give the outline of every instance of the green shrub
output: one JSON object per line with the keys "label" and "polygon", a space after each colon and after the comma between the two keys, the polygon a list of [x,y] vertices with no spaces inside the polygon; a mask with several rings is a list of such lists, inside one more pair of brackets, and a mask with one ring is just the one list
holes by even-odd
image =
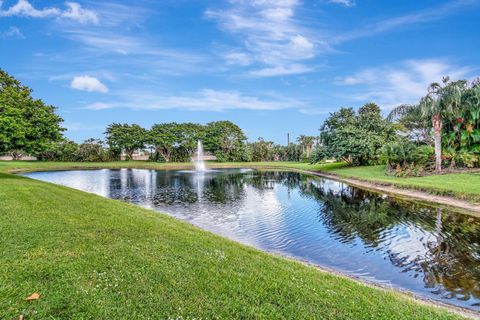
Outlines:
{"label": "green shrub", "polygon": [[304,163],[309,163],[310,161],[310,156],[307,155],[307,153],[302,153],[300,157],[300,161]]}
{"label": "green shrub", "polygon": [[78,144],[72,141],[68,140],[64,140],[57,142],[53,142],[42,152],[36,155],[39,160],[52,161],[72,162],[77,160],[76,157],[76,153],[78,149]]}
{"label": "green shrub", "polygon": [[469,168],[473,168],[479,165],[479,157],[478,155],[471,152],[464,151],[460,151],[460,152],[456,154],[454,158],[457,165],[458,166],[466,167]]}
{"label": "green shrub", "polygon": [[420,146],[407,142],[396,142],[387,144],[381,148],[379,157],[380,161],[387,165],[387,173],[397,176],[417,176],[421,175],[433,165],[434,159],[434,150],[432,147],[424,145]]}
{"label": "green shrub", "polygon": [[218,162],[226,162],[228,161],[228,157],[227,156],[223,151],[219,150],[218,149],[215,153],[215,156]]}

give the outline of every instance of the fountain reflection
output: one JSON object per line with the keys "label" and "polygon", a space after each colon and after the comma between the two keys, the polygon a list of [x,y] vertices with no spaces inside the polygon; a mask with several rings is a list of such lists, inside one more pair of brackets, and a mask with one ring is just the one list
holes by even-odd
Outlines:
{"label": "fountain reflection", "polygon": [[56,172],[27,174],[32,177],[69,186],[165,212],[203,228],[256,247],[309,261],[373,281],[407,289],[435,299],[444,299],[454,304],[480,310],[480,219],[416,203],[392,199],[380,194],[372,193],[337,182],[290,172],[263,172],[243,170],[204,171],[201,175],[191,171],[163,171],[123,169],[115,170]]}

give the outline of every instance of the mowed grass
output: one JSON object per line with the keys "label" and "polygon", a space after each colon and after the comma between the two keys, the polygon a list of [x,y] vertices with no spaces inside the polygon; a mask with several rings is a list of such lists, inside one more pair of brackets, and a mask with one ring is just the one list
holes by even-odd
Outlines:
{"label": "mowed grass", "polygon": [[[277,319],[456,319],[460,317],[437,308],[420,304],[402,294],[376,289],[346,278],[321,271],[314,267],[271,255],[201,230],[186,223],[140,207],[75,190],[6,173],[0,173],[0,319],[18,319],[21,314],[26,319]],[[41,295],[39,300],[27,302],[25,298],[35,292]]]}
{"label": "mowed grass", "polygon": [[[0,171],[31,171],[52,170],[73,169],[118,168],[140,168],[162,170],[192,168],[192,163],[164,163],[141,161],[125,161],[103,162],[53,162],[31,161],[0,161]],[[208,162],[207,166],[213,168],[233,168],[238,167],[267,168],[290,168],[303,170],[320,171],[326,171],[344,167],[345,163],[321,164],[312,164],[297,162],[230,162],[226,163],[214,162]]]}
{"label": "mowed grass", "polygon": [[352,167],[329,169],[328,171],[341,177],[349,177],[372,182],[384,184],[391,184],[403,188],[426,191],[433,194],[450,196],[474,202],[480,201],[480,174],[476,173],[453,173],[438,175],[434,175],[419,177],[398,177],[386,175],[385,170],[385,166],[379,165],[377,166]]}

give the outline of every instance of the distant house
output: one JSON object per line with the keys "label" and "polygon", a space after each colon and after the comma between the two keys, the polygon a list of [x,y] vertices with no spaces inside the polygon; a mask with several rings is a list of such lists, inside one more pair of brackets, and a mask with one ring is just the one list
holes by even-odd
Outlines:
{"label": "distant house", "polygon": [[[13,161],[13,157],[11,155],[7,154],[0,154],[0,161]],[[24,161],[28,161],[37,160],[37,158],[33,156],[27,155],[23,156],[21,156],[19,160]]]}
{"label": "distant house", "polygon": [[[149,160],[150,156],[150,152],[145,150],[137,150],[139,151],[135,151],[132,156],[132,160],[140,160],[144,161]],[[120,157],[121,160],[125,160],[127,156],[125,153],[122,153]]]}
{"label": "distant house", "polygon": [[[205,152],[201,160],[206,161],[213,161],[217,160],[216,156],[208,152]],[[192,156],[192,161],[198,159],[197,153],[195,152]]]}

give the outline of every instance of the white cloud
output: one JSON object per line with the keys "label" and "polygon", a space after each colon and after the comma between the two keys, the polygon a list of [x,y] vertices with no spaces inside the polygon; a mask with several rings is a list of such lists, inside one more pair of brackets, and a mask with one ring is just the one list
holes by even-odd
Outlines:
{"label": "white cloud", "polygon": [[96,102],[92,104],[89,104],[86,108],[86,109],[95,110],[103,110],[112,108],[112,106],[106,103],[100,102]]}
{"label": "white cloud", "polygon": [[3,38],[13,37],[20,38],[24,39],[24,35],[21,33],[20,29],[14,26],[11,26],[10,28],[5,31],[0,31],[0,37]]}
{"label": "white cloud", "polygon": [[282,97],[265,96],[261,98],[255,96],[245,95],[237,91],[221,91],[210,89],[204,89],[197,92],[173,96],[156,94],[147,92],[123,92],[117,102],[98,102],[87,106],[86,109],[97,110],[102,110],[112,108],[147,109],[152,110],[174,109],[196,111],[213,111],[217,112],[236,109],[251,110],[276,110],[300,107],[304,104],[302,102]]}
{"label": "white cloud", "polygon": [[68,9],[62,12],[60,16],[61,18],[74,20],[80,23],[85,24],[89,23],[98,24],[99,20],[95,12],[87,9],[82,8],[80,4],[73,2],[65,2]]}
{"label": "white cloud", "polygon": [[[259,0],[251,1],[233,0],[229,8],[225,10],[206,10],[206,16],[217,21],[222,29],[236,36],[242,46],[242,50],[236,50],[234,58],[243,57],[239,59],[233,59],[229,52],[222,55],[229,65],[236,63],[240,66],[250,66],[255,64],[255,68],[261,70],[270,70],[260,72],[256,71],[250,72],[250,75],[259,76],[271,76],[295,74],[302,73],[302,70],[310,71],[311,67],[307,67],[306,62],[315,57],[318,50],[322,49],[319,42],[313,40],[312,31],[302,26],[295,17],[295,11],[299,4],[298,0]],[[298,72],[291,72],[292,68]]]}
{"label": "white cloud", "polygon": [[428,86],[433,82],[440,82],[444,76],[449,76],[453,79],[461,79],[467,77],[472,70],[470,67],[464,67],[458,66],[441,59],[431,59],[429,60],[409,60],[394,64],[373,68],[365,69],[351,75],[336,79],[337,84],[353,87],[355,89],[352,95],[353,100],[365,102],[370,101],[374,101],[388,109],[404,103],[416,103],[422,96],[426,94]]}
{"label": "white cloud", "polygon": [[231,52],[226,52],[222,55],[227,64],[230,65],[249,66],[252,62],[252,57],[248,54],[243,52],[235,51],[229,51]]}
{"label": "white cloud", "polygon": [[[60,10],[56,8],[45,8],[39,10],[35,8],[26,0],[19,0],[17,3],[6,10],[0,10],[0,16],[20,16],[31,17],[42,18],[52,16],[57,16],[60,14]],[[2,4],[0,1],[0,5]]]}
{"label": "white cloud", "polygon": [[98,79],[94,77],[86,75],[82,76],[75,76],[72,80],[70,86],[71,88],[90,92],[99,92],[104,93],[108,92],[108,88]]}
{"label": "white cloud", "polygon": [[[470,6],[474,10],[478,10],[478,8],[474,8],[480,3],[478,0],[459,0],[457,1],[451,1],[441,5],[421,10],[411,12],[407,14],[386,19],[373,23],[364,24],[364,26],[356,28],[353,31],[332,37],[331,43],[338,43],[364,37],[369,37],[381,33],[393,30],[399,30],[403,27],[407,26],[411,26],[415,24],[421,24],[439,20],[454,13],[459,10]],[[338,0],[339,2],[344,0]]]}
{"label": "white cloud", "polygon": [[334,3],[344,5],[344,6],[349,7],[355,6],[355,1],[351,0],[330,0],[327,2]]}
{"label": "white cloud", "polygon": [[18,2],[6,10],[1,9],[3,4],[0,0],[0,16],[19,16],[37,18],[43,18],[52,17],[76,21],[83,24],[88,23],[98,24],[98,19],[96,13],[90,10],[82,8],[80,4],[73,2],[66,2],[67,9],[63,10],[53,7],[51,7],[40,9],[35,8],[28,0],[18,0]]}
{"label": "white cloud", "polygon": [[253,70],[249,72],[249,75],[256,77],[272,77],[276,76],[289,75],[302,74],[315,71],[314,69],[309,67],[302,64],[294,64],[286,66],[281,66],[269,67],[261,69]]}
{"label": "white cloud", "polygon": [[329,109],[325,109],[307,108],[303,108],[299,110],[300,113],[308,115],[327,115],[332,112],[328,110],[331,110]]}

